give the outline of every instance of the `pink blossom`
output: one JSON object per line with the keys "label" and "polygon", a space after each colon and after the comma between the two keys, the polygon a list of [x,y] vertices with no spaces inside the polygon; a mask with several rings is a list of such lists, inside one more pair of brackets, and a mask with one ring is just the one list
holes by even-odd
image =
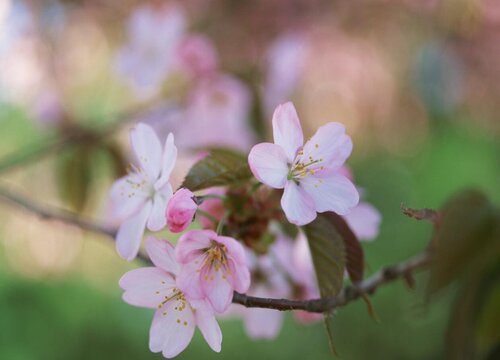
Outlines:
{"label": "pink blossom", "polygon": [[344,216],[344,218],[357,237],[361,240],[370,241],[374,240],[378,236],[381,219],[381,214],[374,206],[366,202],[360,202],[356,207],[352,209],[350,213]]}
{"label": "pink blossom", "polygon": [[213,230],[192,230],[184,234],[179,240],[176,249],[176,257],[182,267],[178,277],[178,284],[180,289],[193,299],[201,299],[206,298],[217,312],[223,313],[232,302],[233,291],[246,292],[250,285],[250,274],[246,262],[244,248],[239,242],[232,238],[224,236],[218,236]]}
{"label": "pink blossom", "polygon": [[194,200],[194,195],[189,189],[181,188],[174,193],[167,206],[166,217],[167,224],[170,231],[176,233],[181,232],[189,226],[193,220],[198,206]]}
{"label": "pink blossom", "polygon": [[317,212],[333,211],[340,215],[346,215],[359,202],[359,195],[354,185],[344,176],[337,171],[344,163],[352,151],[352,143],[350,137],[346,135],[344,126],[338,123],[331,122],[319,128],[314,136],[304,144],[302,129],[294,105],[289,102],[277,107],[273,116],[273,125],[274,143],[261,143],[254,146],[250,152],[248,159],[250,167],[254,175],[258,180],[271,187],[285,190],[280,203],[288,220],[297,225],[304,225],[310,223],[316,218]]}
{"label": "pink blossom", "polygon": [[163,151],[160,141],[152,128],[147,125],[140,123],[130,131],[130,141],[139,166],[133,167],[133,171],[128,175],[116,181],[111,188],[110,195],[113,217],[121,223],[116,238],[116,247],[120,256],[130,261],[135,258],[138,252],[142,236],[146,227],[152,231],[158,231],[165,227],[166,223],[165,213],[168,201],[172,196],[172,188],[169,182],[169,178],[175,163],[177,155],[177,149],[174,144],[174,138],[172,134],[168,135]]}
{"label": "pink blossom", "polygon": [[178,70],[192,77],[208,76],[214,73],[217,68],[218,62],[216,49],[210,39],[202,35],[191,35],[184,38],[177,50],[177,56],[176,60]]}
{"label": "pink blossom", "polygon": [[178,145],[182,148],[196,148],[214,146],[226,146],[244,150],[248,149],[253,141],[251,130],[248,125],[248,118],[250,110],[251,98],[248,88],[240,81],[233,77],[226,75],[217,75],[203,80],[198,83],[189,97],[187,107],[182,118],[182,125],[176,132]]}
{"label": "pink blossom", "polygon": [[139,96],[146,96],[154,95],[160,88],[162,83],[174,68],[174,60],[177,49],[185,33],[186,21],[182,10],[177,6],[157,7],[145,5],[135,9],[128,23],[128,37],[129,43],[118,52],[116,65],[118,73],[128,80]]}
{"label": "pink blossom", "polygon": [[[213,217],[218,220],[222,219],[225,211],[223,200],[219,198],[208,198],[202,202],[202,203],[198,208],[209,214]],[[211,229],[215,230],[215,225],[213,221],[200,215],[199,220],[204,229]],[[225,194],[225,190],[220,187],[212,188],[207,191],[204,195],[221,195],[221,196]]]}
{"label": "pink blossom", "polygon": [[217,352],[221,351],[222,334],[211,307],[205,300],[191,300],[180,290],[176,283],[176,277],[180,268],[174,257],[174,248],[169,242],[150,237],[145,240],[146,249],[155,267],[140,268],[128,272],[120,279],[119,284],[124,291],[123,300],[129,304],[140,307],[156,309],[150,331],[149,347],[152,352],[162,352],[163,356],[167,358],[175,357],[187,347],[193,336],[196,327],[198,327],[210,347]]}

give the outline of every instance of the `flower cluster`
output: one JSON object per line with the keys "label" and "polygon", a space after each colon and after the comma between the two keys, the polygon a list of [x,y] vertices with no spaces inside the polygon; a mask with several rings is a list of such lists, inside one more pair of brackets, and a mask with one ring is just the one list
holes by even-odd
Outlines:
{"label": "flower cluster", "polygon": [[[286,235],[283,226],[287,222],[300,226],[313,222],[319,212],[334,212],[341,216],[360,239],[371,240],[377,236],[380,216],[374,207],[359,200],[358,189],[352,184],[352,175],[344,163],[352,149],[352,143],[342,124],[330,123],[322,126],[310,140],[304,143],[300,123],[293,103],[285,103],[276,109],[273,117],[274,143],[255,144],[248,157],[250,168],[256,179],[269,186],[262,186],[250,179],[248,185],[209,188],[199,195],[183,187],[174,192],[170,181],[177,155],[173,134],[169,134],[163,147],[156,133],[150,126],[140,123],[130,131],[130,141],[136,160],[128,175],[116,181],[111,190],[111,213],[120,224],[116,240],[117,251],[124,259],[131,260],[137,256],[145,229],[156,232],[166,227],[173,233],[182,233],[174,246],[167,240],[150,237],[145,240],[145,249],[154,266],[130,271],[121,278],[120,285],[124,291],[123,299],[132,305],[157,309],[150,331],[150,349],[169,358],[177,355],[187,347],[197,326],[213,351],[220,351],[222,335],[215,316],[240,316],[250,337],[273,338],[280,332],[284,314],[268,309],[249,309],[231,305],[234,291],[260,297],[306,299],[319,298],[319,290],[307,239],[299,227],[297,237]],[[301,324],[319,320],[320,315],[296,310],[295,317]],[[190,229],[192,222],[199,217],[200,228]]]}

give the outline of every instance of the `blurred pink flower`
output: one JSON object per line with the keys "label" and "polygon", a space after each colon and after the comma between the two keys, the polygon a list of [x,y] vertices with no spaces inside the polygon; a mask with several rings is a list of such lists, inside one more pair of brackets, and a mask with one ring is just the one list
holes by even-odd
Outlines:
{"label": "blurred pink flower", "polygon": [[[218,198],[208,198],[202,202],[202,203],[198,208],[209,214],[213,217],[218,220],[222,219],[225,211],[224,206],[223,200]],[[211,220],[204,216],[200,216],[199,221],[204,229],[211,229],[215,230],[216,224]],[[205,195],[225,195],[225,189],[217,186],[216,188],[212,188],[205,192]]]}
{"label": "blurred pink flower", "polygon": [[160,231],[166,224],[165,212],[168,202],[172,195],[172,188],[169,182],[169,177],[175,164],[177,153],[177,149],[174,144],[174,138],[172,134],[168,136],[163,151],[160,141],[152,128],[147,125],[140,123],[130,131],[130,141],[139,167],[133,167],[133,171],[128,175],[116,181],[111,188],[110,194],[112,217],[118,221],[122,222],[116,237],[116,247],[120,256],[130,261],[136,257],[146,225],[150,231]]}
{"label": "blurred pink flower", "polygon": [[247,121],[250,112],[251,98],[248,88],[240,81],[233,77],[226,75],[217,75],[200,81],[191,94],[185,111],[182,117],[182,124],[176,133],[179,146],[183,148],[196,148],[214,146],[227,146],[243,150],[247,150],[254,141]]}
{"label": "blurred pink flower", "polygon": [[143,97],[154,95],[160,89],[161,84],[172,71],[177,49],[185,33],[186,21],[183,11],[178,6],[170,6],[161,8],[144,5],[137,8],[130,17],[128,24],[128,37],[129,43],[118,51],[116,66],[118,73],[130,81],[138,96]]}
{"label": "blurred pink flower", "polygon": [[217,52],[213,44],[210,39],[202,35],[191,35],[184,38],[184,40],[179,44],[179,48],[177,49],[176,66],[178,70],[192,77],[197,77],[208,76],[212,74],[216,71],[218,64]]}
{"label": "blurred pink flower", "polygon": [[181,188],[174,193],[168,203],[166,211],[166,221],[170,231],[176,233],[181,232],[187,228],[192,222],[196,213],[198,206],[194,200],[194,195],[189,189]]}
{"label": "blurred pink flower", "polygon": [[277,38],[271,45],[267,54],[267,68],[266,77],[263,90],[263,99],[266,112],[270,114],[274,108],[288,99],[294,92],[303,70],[304,61],[307,45],[303,36],[291,33],[287,33]]}
{"label": "blurred pink flower", "polygon": [[207,298],[217,312],[223,313],[232,302],[233,291],[246,292],[250,285],[250,274],[247,265],[243,246],[233,238],[217,235],[213,230],[193,230],[186,233],[179,239],[176,249],[176,257],[182,267],[178,277],[178,284],[180,289],[193,299],[200,299]]}
{"label": "blurred pink flower", "polygon": [[344,126],[338,123],[331,122],[319,128],[314,136],[304,144],[302,129],[295,108],[292,103],[285,103],[276,109],[273,116],[273,124],[274,144],[268,143],[257,144],[252,149],[248,157],[249,164],[254,175],[258,180],[271,187],[280,189],[284,188],[281,205],[288,220],[297,225],[304,225],[313,221],[316,217],[317,212],[333,211],[341,215],[347,214],[359,202],[359,195],[353,184],[345,177],[339,174],[337,170],[342,166],[352,151],[352,143],[350,137],[346,135]]}
{"label": "blurred pink flower", "polygon": [[169,242],[150,237],[145,240],[146,249],[155,267],[150,267],[135,269],[128,272],[120,279],[119,284],[124,291],[123,300],[129,304],[140,307],[157,309],[150,330],[149,348],[153,352],[162,352],[164,357],[171,358],[176,356],[185,349],[192,339],[196,326],[200,329],[203,336],[211,348],[218,353],[221,349],[222,334],[211,307],[205,300],[191,300],[176,286],[176,277],[179,271],[179,265],[175,260],[173,247]]}
{"label": "blurred pink flower", "polygon": [[352,209],[351,212],[344,216],[344,218],[359,240],[372,241],[378,236],[381,219],[381,214],[374,206],[366,202],[360,202],[357,206]]}
{"label": "blurred pink flower", "polygon": [[52,126],[60,124],[63,120],[64,114],[64,110],[60,95],[56,90],[50,88],[43,90],[35,101],[32,108],[33,119],[38,123],[45,126]]}

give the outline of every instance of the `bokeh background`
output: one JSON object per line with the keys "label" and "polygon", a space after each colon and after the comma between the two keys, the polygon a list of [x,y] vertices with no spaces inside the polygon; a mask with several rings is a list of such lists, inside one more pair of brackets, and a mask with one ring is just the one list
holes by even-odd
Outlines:
{"label": "bokeh background", "polygon": [[[268,138],[272,110],[280,101],[293,100],[309,136],[320,125],[332,120],[344,123],[355,144],[350,166],[366,197],[384,216],[377,240],[364,244],[368,273],[411,256],[426,246],[432,232],[431,225],[403,217],[399,205],[437,208],[453,193],[468,186],[480,189],[496,204],[500,204],[500,2],[496,0],[259,0],[187,0],[177,3],[184,13],[185,33],[202,36],[210,49],[194,53],[195,70],[176,65],[154,69],[155,45],[176,40],[172,29],[152,26],[136,36],[152,45],[152,53],[133,42],[134,28],[129,19],[145,4],[160,12],[176,4],[167,1],[111,0],[0,0],[0,186],[41,204],[68,209],[106,224],[106,196],[110,185],[130,161],[126,130],[136,121],[148,121],[162,134],[172,131],[177,135],[182,156],[175,174],[178,184],[193,160],[191,149],[215,144],[236,146],[244,150],[260,139]],[[40,219],[3,201],[0,206],[0,359],[161,359],[148,351],[148,333],[152,312],[123,304],[117,282],[123,272],[136,266],[119,259],[110,240],[62,223]],[[381,322],[371,320],[362,301],[338,310],[333,321],[336,346],[342,359],[443,359],[450,310],[455,292],[452,287],[427,303],[424,298],[425,274],[418,274],[416,290],[409,290],[399,281],[379,289],[372,300]],[[222,354],[212,353],[199,333],[180,359],[307,359],[321,359],[330,356],[322,324],[300,326],[289,316],[279,337],[273,341],[249,340],[239,320],[221,320],[224,338]],[[134,65],[122,67],[123,55]]]}

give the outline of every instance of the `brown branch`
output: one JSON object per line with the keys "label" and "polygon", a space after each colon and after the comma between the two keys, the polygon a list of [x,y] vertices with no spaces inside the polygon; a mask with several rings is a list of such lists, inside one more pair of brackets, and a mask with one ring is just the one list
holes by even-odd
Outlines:
{"label": "brown branch", "polygon": [[[412,272],[426,268],[431,260],[429,252],[425,251],[395,265],[385,267],[355,286],[346,287],[338,296],[328,298],[305,300],[276,299],[255,297],[234,292],[233,302],[251,308],[264,308],[282,311],[301,310],[316,313],[322,313],[329,312],[367,295],[371,295],[381,286],[398,279],[407,277]],[[0,187],[0,198],[25,209],[44,219],[61,221],[94,233],[106,235],[114,239],[117,231],[83,219],[74,213],[64,210],[53,208],[46,208],[36,204],[13,192]],[[144,261],[150,263],[146,256],[140,255],[139,258]]]}

